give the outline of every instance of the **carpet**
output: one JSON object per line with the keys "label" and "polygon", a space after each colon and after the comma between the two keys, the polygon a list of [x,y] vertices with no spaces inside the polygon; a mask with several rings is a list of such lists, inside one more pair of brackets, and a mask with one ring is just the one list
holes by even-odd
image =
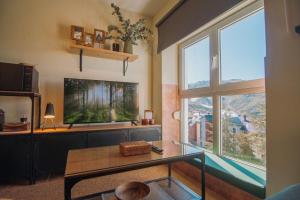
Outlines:
{"label": "carpet", "polygon": [[[80,182],[73,187],[72,193],[72,197],[80,196],[112,189],[122,183],[130,181],[145,181],[158,178],[167,176],[167,168],[164,166],[157,166],[159,167],[154,167],[122,173],[86,180]],[[57,176],[55,177],[50,177],[46,179],[40,180],[39,179],[35,185],[18,184],[20,185],[13,184],[5,185],[0,185],[0,200],[8,199],[19,200],[64,200],[64,182],[62,176]]]}

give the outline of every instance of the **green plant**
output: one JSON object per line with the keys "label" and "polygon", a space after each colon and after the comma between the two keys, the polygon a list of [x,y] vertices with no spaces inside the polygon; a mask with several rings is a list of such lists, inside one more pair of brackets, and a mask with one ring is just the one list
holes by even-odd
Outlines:
{"label": "green plant", "polygon": [[152,31],[148,28],[146,27],[145,23],[145,19],[140,19],[135,23],[131,24],[131,23],[130,19],[124,19],[120,11],[119,7],[112,3],[111,6],[114,10],[111,15],[117,16],[121,26],[119,27],[115,25],[109,25],[108,28],[109,35],[108,36],[109,39],[119,39],[125,42],[131,42],[131,44],[136,45],[137,45],[136,41],[139,40],[145,40],[149,38],[152,34]]}

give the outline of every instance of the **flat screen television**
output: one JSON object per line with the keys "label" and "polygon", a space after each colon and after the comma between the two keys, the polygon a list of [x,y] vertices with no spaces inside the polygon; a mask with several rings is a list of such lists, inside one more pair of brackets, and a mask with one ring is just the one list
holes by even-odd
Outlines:
{"label": "flat screen television", "polygon": [[136,120],[139,114],[138,93],[138,83],[118,82],[113,81],[93,80],[66,78],[64,80],[64,124],[72,124],[95,123],[122,122]]}

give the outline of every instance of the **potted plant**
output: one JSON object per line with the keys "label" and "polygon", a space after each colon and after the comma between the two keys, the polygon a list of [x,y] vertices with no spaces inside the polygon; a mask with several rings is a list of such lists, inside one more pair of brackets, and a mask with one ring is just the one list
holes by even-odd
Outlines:
{"label": "potted plant", "polygon": [[118,19],[120,23],[120,27],[115,25],[110,25],[108,26],[108,30],[109,34],[107,38],[112,39],[116,39],[120,40],[124,42],[124,52],[132,54],[133,50],[132,49],[132,45],[137,45],[137,40],[145,40],[152,35],[152,31],[145,25],[145,19],[140,19],[135,23],[131,23],[130,19],[124,19],[120,11],[119,7],[112,3],[111,6],[114,10],[112,14],[112,15],[117,16]]}

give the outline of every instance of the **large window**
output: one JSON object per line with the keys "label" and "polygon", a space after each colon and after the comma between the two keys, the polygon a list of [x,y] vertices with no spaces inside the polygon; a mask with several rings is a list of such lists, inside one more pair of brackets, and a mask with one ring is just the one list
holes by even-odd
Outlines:
{"label": "large window", "polygon": [[184,141],[201,147],[216,154],[259,166],[265,166],[265,153],[266,133],[265,128],[266,116],[264,76],[265,73],[264,62],[266,51],[264,12],[262,2],[256,2],[242,9],[229,17],[224,19],[198,35],[188,40],[180,45],[182,102],[183,114],[184,119],[182,121],[183,133],[182,138]]}

